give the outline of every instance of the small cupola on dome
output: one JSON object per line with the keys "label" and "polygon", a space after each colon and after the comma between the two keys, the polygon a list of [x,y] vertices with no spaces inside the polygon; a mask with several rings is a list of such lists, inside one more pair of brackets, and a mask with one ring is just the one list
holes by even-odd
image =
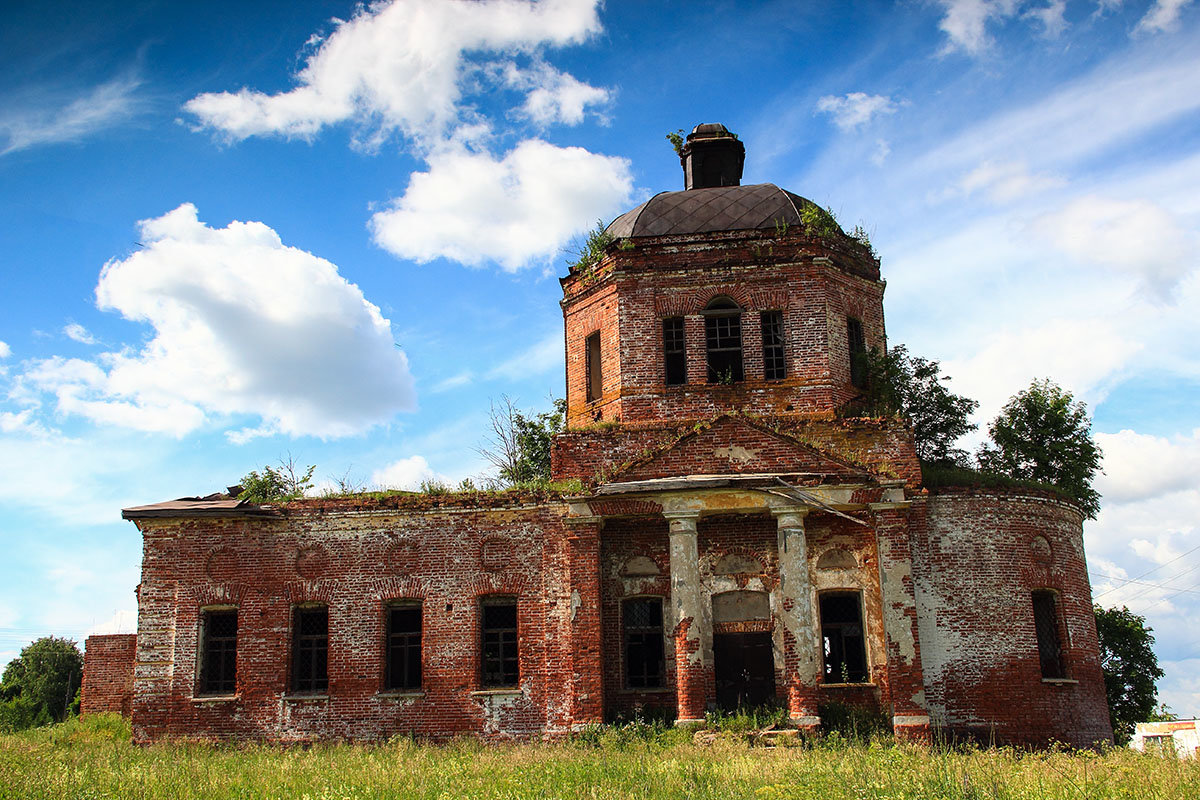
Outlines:
{"label": "small cupola on dome", "polygon": [[721,124],[708,123],[697,125],[687,137],[681,151],[681,162],[685,175],[685,189],[689,190],[740,185],[744,165],[745,151],[744,144]]}

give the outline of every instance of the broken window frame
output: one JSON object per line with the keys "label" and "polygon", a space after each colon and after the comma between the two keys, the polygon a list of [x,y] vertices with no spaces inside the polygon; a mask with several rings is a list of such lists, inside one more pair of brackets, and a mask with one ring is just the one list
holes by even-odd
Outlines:
{"label": "broken window frame", "polygon": [[[622,633],[625,675],[624,688],[637,690],[665,689],[665,657],[663,615],[664,604],[662,596],[638,596],[623,599],[621,605]],[[644,621],[636,616],[634,606],[640,604],[652,611]]]}
{"label": "broken window frame", "polygon": [[[870,668],[866,651],[865,618],[863,611],[862,592],[854,589],[822,591],[818,596],[818,606],[822,643],[823,683],[846,684],[870,683]],[[855,614],[835,615],[829,605],[838,600],[854,600]]]}
{"label": "broken window frame", "polygon": [[[488,596],[480,599],[479,605],[480,623],[480,685],[486,689],[503,689],[518,688],[520,679],[519,636],[519,615],[517,598],[512,596]],[[506,608],[511,608],[511,625],[507,619],[498,619]]]}
{"label": "broken window frame", "polygon": [[328,665],[329,609],[324,605],[298,605],[293,608],[292,621],[292,651],[291,692],[297,694],[320,694],[328,691]]}
{"label": "broken window frame", "polygon": [[[237,606],[221,606],[200,609],[200,650],[198,660],[197,695],[231,695],[236,693],[238,611]],[[225,628],[224,622],[232,618],[232,633]]]}
{"label": "broken window frame", "polygon": [[419,691],[422,687],[423,655],[423,605],[421,600],[403,599],[388,602],[385,606],[385,654],[384,691],[400,692],[405,691]]}
{"label": "broken window frame", "polygon": [[1068,679],[1067,661],[1061,634],[1061,620],[1058,593],[1051,589],[1039,589],[1031,592],[1035,632],[1041,675],[1044,680],[1059,680]]}
{"label": "broken window frame", "polygon": [[864,390],[868,388],[868,373],[866,359],[867,350],[864,330],[862,320],[847,315],[846,322],[850,383],[856,389]]}
{"label": "broken window frame", "polygon": [[663,318],[662,324],[664,367],[664,382],[667,386],[687,384],[686,342],[684,317],[677,317]]}
{"label": "broken window frame", "polygon": [[721,295],[712,299],[702,313],[705,319],[705,337],[707,368],[707,380],[709,384],[728,384],[742,382],[744,378],[743,343],[741,324],[742,309],[729,296]]}
{"label": "broken window frame", "polygon": [[585,385],[586,401],[590,403],[601,399],[603,395],[603,376],[602,349],[600,332],[596,331],[586,337],[585,342]]}
{"label": "broken window frame", "polygon": [[761,312],[760,319],[762,338],[764,374],[764,379],[769,381],[785,379],[787,374],[783,316],[782,310],[771,310]]}

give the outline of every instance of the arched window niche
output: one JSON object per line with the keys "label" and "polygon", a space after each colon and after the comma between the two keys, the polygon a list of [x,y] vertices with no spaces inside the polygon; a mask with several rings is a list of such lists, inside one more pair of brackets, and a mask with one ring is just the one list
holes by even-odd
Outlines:
{"label": "arched window niche", "polygon": [[718,295],[711,300],[702,313],[705,318],[706,345],[709,384],[729,384],[744,381],[741,322],[742,308],[728,295]]}

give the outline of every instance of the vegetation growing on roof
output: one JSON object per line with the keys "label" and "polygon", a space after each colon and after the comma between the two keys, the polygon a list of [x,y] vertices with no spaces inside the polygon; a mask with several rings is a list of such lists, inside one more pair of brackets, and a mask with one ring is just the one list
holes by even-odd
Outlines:
{"label": "vegetation growing on roof", "polygon": [[673,148],[677,156],[682,157],[683,153],[683,148],[685,140],[683,128],[666,134],[666,138]]}
{"label": "vegetation growing on roof", "polygon": [[253,469],[240,480],[241,491],[238,495],[238,499],[254,503],[273,503],[284,502],[304,496],[312,487],[312,479],[316,466],[310,464],[305,471],[289,453],[286,459],[280,458],[278,468],[271,465],[264,466],[262,472]]}
{"label": "vegetation growing on roof", "polygon": [[616,242],[616,238],[606,231],[606,227],[602,220],[597,220],[595,227],[584,236],[582,240],[576,239],[572,247],[568,248],[567,252],[569,256],[567,264],[570,273],[574,273],[588,270],[600,263],[603,259],[609,246]]}

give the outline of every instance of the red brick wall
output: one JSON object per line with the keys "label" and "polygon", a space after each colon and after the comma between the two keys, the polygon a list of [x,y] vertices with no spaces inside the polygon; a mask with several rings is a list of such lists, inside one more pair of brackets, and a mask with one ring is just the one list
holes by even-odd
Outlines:
{"label": "red brick wall", "polygon": [[[609,520],[604,526],[601,544],[602,650],[604,657],[604,675],[605,717],[609,719],[643,709],[650,713],[674,717],[676,708],[674,646],[670,633],[670,565],[667,520],[660,517]],[[621,619],[621,601],[627,597],[652,596],[663,598],[664,622],[667,629],[664,639],[665,685],[661,691],[632,690],[625,687],[625,677]],[[624,575],[621,570],[629,560],[638,556],[650,558],[658,567],[659,573],[653,576]]]}
{"label": "red brick wall", "polygon": [[[893,420],[835,420],[789,415],[781,417],[753,418],[754,424],[767,431],[775,429],[831,457],[882,476],[903,480],[912,488],[920,485],[921,473],[911,433],[903,424]],[[670,421],[635,423],[569,430],[556,437],[552,454],[552,474],[556,480],[577,478],[586,482],[610,479],[635,462],[648,457],[696,430],[698,420],[682,418]],[[680,464],[681,474],[704,472],[737,472],[727,461],[722,469],[707,458]],[[755,464],[744,467],[755,472]],[[799,471],[799,464],[788,469]]]}
{"label": "red brick wall", "polygon": [[84,666],[80,715],[107,712],[117,712],[126,717],[130,717],[133,691],[134,663],[137,636],[133,634],[92,635],[85,641]]}
{"label": "red brick wall", "polygon": [[[1040,745],[1054,740],[1077,746],[1112,740],[1082,539],[1082,519],[1077,509],[1064,503],[1005,490],[944,490],[917,501],[912,512],[913,556],[926,691],[935,726],[999,741]],[[1031,593],[1039,588],[1057,591],[1061,634],[1067,665],[1068,682],[1045,681],[1041,675]],[[1049,545],[1049,553],[1035,538],[1043,537]]]}
{"label": "red brick wall", "polygon": [[[164,737],[230,737],[299,741],[321,738],[376,739],[400,733],[443,737],[464,732],[491,737],[523,737],[569,730],[572,725],[598,721],[599,697],[592,710],[573,702],[572,691],[587,661],[570,646],[597,626],[595,587],[575,594],[570,578],[597,562],[585,546],[575,552],[562,521],[562,505],[510,509],[408,512],[331,512],[301,507],[278,519],[142,520],[145,545],[138,643],[139,661],[133,717],[135,741]],[[480,695],[479,598],[496,593],[518,597],[520,669],[520,691],[502,695]],[[384,602],[404,597],[423,600],[423,694],[400,698],[381,693],[384,659]],[[289,697],[291,608],[305,602],[321,602],[329,607],[329,691],[320,699]],[[199,624],[202,608],[218,605],[238,606],[237,697],[207,699],[196,696]]]}
{"label": "red brick wall", "polygon": [[[882,305],[883,288],[876,263],[863,260],[861,254],[795,233],[775,236],[762,231],[630,239],[632,250],[615,249],[599,269],[564,278],[564,312],[567,334],[567,385],[568,425],[577,426],[602,419],[628,421],[710,416],[725,410],[740,409],[762,414],[831,410],[858,393],[849,385],[849,359],[846,332],[846,315],[861,319],[869,347],[885,345]],[[742,308],[743,361],[746,380],[733,386],[708,385],[703,309],[714,296],[730,295]],[[787,377],[779,381],[764,381],[759,311],[783,310]],[[684,316],[687,347],[687,385],[665,386],[661,319]],[[602,402],[586,403],[584,376],[584,338],[596,329],[602,332],[605,372],[605,395]],[[620,362],[610,365],[610,354]]]}

